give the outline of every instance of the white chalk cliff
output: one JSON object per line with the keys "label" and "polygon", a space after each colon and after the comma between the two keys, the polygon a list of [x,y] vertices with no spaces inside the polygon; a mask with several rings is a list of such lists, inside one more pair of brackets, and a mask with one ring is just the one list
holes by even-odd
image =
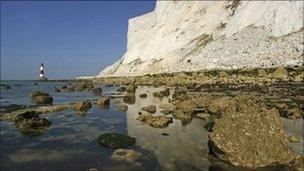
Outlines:
{"label": "white chalk cliff", "polygon": [[303,23],[303,2],[299,1],[157,1],[154,12],[130,19],[128,24],[127,50],[123,57],[114,64],[104,69],[98,76],[102,77],[115,76],[133,76],[149,74],[186,71],[194,71],[208,69],[223,69],[257,67],[273,67],[283,65],[299,65],[303,64],[303,38],[304,34]]}

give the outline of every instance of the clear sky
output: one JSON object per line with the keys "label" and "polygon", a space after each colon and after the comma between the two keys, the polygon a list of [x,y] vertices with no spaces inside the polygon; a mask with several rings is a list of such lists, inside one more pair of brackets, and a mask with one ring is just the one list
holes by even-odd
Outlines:
{"label": "clear sky", "polygon": [[1,79],[37,79],[39,72],[39,66],[42,61],[46,69],[46,76],[49,78],[71,78],[79,76],[92,75],[96,75],[105,67],[112,64],[122,56],[126,50],[128,19],[137,16],[144,14],[153,10],[155,6],[155,1],[62,1],[64,2],[54,1],[1,1]]}

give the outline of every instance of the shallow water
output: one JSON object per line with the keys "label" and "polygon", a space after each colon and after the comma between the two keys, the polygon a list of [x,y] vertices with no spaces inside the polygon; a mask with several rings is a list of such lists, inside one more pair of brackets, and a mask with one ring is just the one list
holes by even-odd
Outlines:
{"label": "shallow water", "polygon": [[[130,105],[127,112],[122,112],[117,110],[117,105],[122,99],[113,99],[109,109],[101,109],[95,106],[86,113],[77,113],[70,109],[68,110],[40,115],[51,121],[52,125],[44,132],[38,136],[32,137],[22,134],[12,122],[1,121],[1,170],[85,170],[89,168],[97,168],[101,170],[209,170],[210,166],[208,159],[208,149],[207,145],[208,137],[208,133],[203,127],[206,121],[195,118],[188,124],[183,126],[179,120],[175,120],[166,128],[161,129],[153,128],[148,125],[144,125],[136,119],[138,113],[141,108],[153,104],[158,108],[159,105],[168,101],[168,97],[161,100],[152,96],[152,93],[163,89],[164,88],[140,87],[136,90],[136,104]],[[1,90],[1,105],[14,104],[34,105],[29,97],[29,93],[34,90],[42,90],[48,92],[54,99],[54,104],[58,104],[87,99],[94,99],[99,98],[90,92],[54,92],[55,87],[60,87],[68,83],[50,82],[39,82],[36,87],[33,81],[22,81],[14,82],[1,82],[11,85],[12,89],[8,90]],[[138,162],[132,163],[115,161],[110,158],[114,150],[98,146],[96,140],[99,135],[108,132],[125,133],[136,138],[136,145],[129,147],[141,153],[141,156]],[[286,132],[294,134],[302,138],[300,143],[290,144],[297,154],[303,154],[303,148],[300,144],[303,143],[303,120],[290,120],[284,119],[284,124]],[[109,94],[114,93],[117,87],[109,87],[101,86],[103,90],[103,94]],[[147,93],[147,98],[139,98],[140,93]],[[164,133],[170,134],[167,136],[161,135]],[[23,84],[20,86],[15,86],[15,84]],[[160,114],[158,109],[156,115]]]}

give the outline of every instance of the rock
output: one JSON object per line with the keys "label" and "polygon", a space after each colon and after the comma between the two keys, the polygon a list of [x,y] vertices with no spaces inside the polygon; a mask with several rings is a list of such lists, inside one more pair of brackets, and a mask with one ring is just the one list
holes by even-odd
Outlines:
{"label": "rock", "polygon": [[213,132],[213,128],[215,123],[212,119],[207,120],[209,121],[204,125],[204,127],[208,132]]}
{"label": "rock", "polygon": [[129,93],[135,93],[137,86],[136,86],[132,84],[130,86],[129,84],[126,88],[126,92]]}
{"label": "rock", "polygon": [[73,86],[68,86],[68,88],[64,90],[66,90],[68,92],[74,92],[75,91],[75,87]]}
{"label": "rock", "polygon": [[41,104],[46,105],[54,103],[53,102],[53,98],[49,96],[41,95],[37,96],[35,96],[35,101],[37,104]]}
{"label": "rock", "polygon": [[278,111],[274,109],[269,110],[264,107],[262,103],[258,100],[253,99],[249,96],[240,96],[230,100],[231,104],[222,115],[220,119],[214,119],[215,123],[213,128],[213,132],[210,133],[208,145],[210,154],[222,161],[226,162],[239,167],[243,167],[255,169],[255,168],[264,167],[276,164],[277,165],[286,165],[290,164],[294,161],[295,156],[291,148],[287,144],[288,141],[285,136],[283,130],[283,125],[278,115]]}
{"label": "rock", "polygon": [[37,113],[38,112],[32,111],[27,111],[11,119],[13,120],[19,129],[23,134],[31,136],[35,136],[39,135],[47,129],[51,124],[51,122],[44,118],[41,119]]}
{"label": "rock", "polygon": [[75,89],[75,91],[78,91],[91,90],[95,87],[94,86],[92,82],[84,82],[80,83],[77,83],[74,85]]}
{"label": "rock", "polygon": [[135,102],[135,101],[136,98],[134,94],[127,94],[127,95],[123,97],[123,102],[127,103],[128,104],[134,104]]}
{"label": "rock", "polygon": [[141,153],[135,151],[130,149],[116,149],[111,156],[111,159],[114,160],[121,161],[125,161],[129,163],[134,163],[141,155]]}
{"label": "rock", "polygon": [[175,110],[174,112],[173,110],[172,116],[176,119],[180,120],[181,121],[183,126],[187,125],[188,124],[192,121],[192,117],[191,115],[180,110]]}
{"label": "rock", "polygon": [[123,87],[120,87],[116,90],[119,92],[125,92],[126,91],[126,87],[122,86]]}
{"label": "rock", "polygon": [[168,115],[172,113],[174,111],[172,110],[161,110],[160,112],[164,114],[164,115]]}
{"label": "rock", "polygon": [[263,69],[258,69],[258,77],[266,77],[267,76],[267,72]]}
{"label": "rock", "polygon": [[304,171],[304,155],[300,155],[302,156],[297,156],[295,160],[295,165],[294,163],[295,167],[295,171]]}
{"label": "rock", "polygon": [[145,111],[151,114],[157,113],[156,112],[156,107],[154,105],[150,105],[146,107],[142,107],[141,110]]}
{"label": "rock", "polygon": [[31,98],[35,98],[37,96],[49,96],[49,94],[42,91],[35,91],[31,93],[30,96]]}
{"label": "rock", "polygon": [[198,118],[203,119],[207,119],[211,116],[209,114],[205,113],[197,113],[196,116]]}
{"label": "rock", "polygon": [[300,141],[299,137],[293,136],[295,135],[292,135],[288,136],[288,138],[289,142],[294,143],[299,143]]}
{"label": "rock", "polygon": [[87,101],[83,101],[79,102],[76,102],[73,106],[73,110],[78,111],[85,111],[91,108],[92,106],[91,102]]}
{"label": "rock", "polygon": [[145,94],[140,94],[139,97],[142,98],[146,98],[147,96],[147,94],[143,93]]}
{"label": "rock", "polygon": [[1,89],[11,89],[11,86],[10,86],[6,84],[2,84],[0,85]]}
{"label": "rock", "polygon": [[101,134],[98,138],[98,143],[100,146],[107,147],[115,149],[124,148],[135,144],[136,140],[136,139],[125,134],[111,133],[104,133],[106,134]]}
{"label": "rock", "polygon": [[33,100],[38,104],[41,105],[48,105],[53,103],[53,98],[48,95],[50,94],[40,91],[35,91],[31,93],[30,96],[32,99]]}
{"label": "rock", "polygon": [[298,119],[304,117],[304,112],[302,111],[298,108],[294,108],[296,107],[292,108],[289,108],[280,110],[280,116],[290,119]]}
{"label": "rock", "polygon": [[165,103],[167,104],[162,104],[158,107],[161,109],[168,110],[175,110],[176,107],[174,107],[176,106],[170,103]]}
{"label": "rock", "polygon": [[167,136],[171,134],[166,133],[162,133],[163,136]]}
{"label": "rock", "polygon": [[163,128],[168,127],[169,124],[174,122],[172,117],[160,116],[155,116],[155,117],[148,113],[143,113],[136,119],[138,120],[142,122],[142,123],[146,123],[153,127],[158,128]]}
{"label": "rock", "polygon": [[59,88],[55,88],[55,92],[60,92],[60,89]]}
{"label": "rock", "polygon": [[128,110],[128,106],[123,104],[121,105],[119,105],[119,110],[122,111],[127,111]]}
{"label": "rock", "polygon": [[102,89],[100,87],[96,87],[95,89],[94,87],[92,91],[94,95],[96,95],[100,96],[102,93]]}
{"label": "rock", "polygon": [[282,67],[278,67],[271,75],[272,77],[283,81],[287,81],[289,80],[289,76],[288,72],[285,68],[281,66]]}
{"label": "rock", "polygon": [[102,97],[98,99],[97,104],[98,106],[103,108],[111,106],[110,105],[110,98],[104,97]]}
{"label": "rock", "polygon": [[154,91],[153,96],[156,97],[160,98],[167,97],[170,95],[170,90],[171,89],[167,88],[164,90],[159,92],[155,92]]}

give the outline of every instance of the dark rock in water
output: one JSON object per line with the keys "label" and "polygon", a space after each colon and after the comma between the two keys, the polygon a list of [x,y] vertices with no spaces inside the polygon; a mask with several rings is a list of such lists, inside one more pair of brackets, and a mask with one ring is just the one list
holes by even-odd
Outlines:
{"label": "dark rock in water", "polygon": [[99,136],[97,141],[100,146],[112,148],[114,149],[125,148],[129,146],[134,145],[136,141],[136,139],[125,134],[111,133],[106,133]]}
{"label": "dark rock in water", "polygon": [[301,110],[301,109],[293,107],[294,108],[283,109],[279,110],[280,116],[290,119],[298,119],[304,117],[304,111]]}
{"label": "dark rock in water", "polygon": [[1,105],[1,112],[12,112],[18,110],[24,109],[32,106],[22,105],[14,104],[10,104],[8,105]]}
{"label": "dark rock in water", "polygon": [[110,105],[110,98],[104,97],[102,97],[98,99],[97,104],[98,106],[103,108],[111,106]]}
{"label": "dark rock in water", "polygon": [[38,83],[34,83],[34,85],[38,85]]}
{"label": "dark rock in water", "polygon": [[136,99],[135,95],[133,94],[127,94],[127,95],[123,97],[123,102],[127,103],[128,104],[134,104]]}
{"label": "dark rock in water", "polygon": [[213,131],[213,127],[215,123],[212,119],[211,120],[207,120],[209,121],[204,125],[204,127],[208,132],[212,132]]}
{"label": "dark rock in water", "polygon": [[193,118],[191,114],[186,113],[180,110],[175,110],[174,112],[173,110],[172,116],[176,119],[180,120],[183,126],[187,125],[188,124],[192,121]]}
{"label": "dark rock in water", "polygon": [[53,98],[48,95],[50,94],[40,91],[35,91],[31,93],[30,96],[37,104],[42,105],[49,105],[53,103]]}
{"label": "dark rock in water", "polygon": [[55,88],[55,92],[60,92],[60,89],[59,88]]}
{"label": "dark rock in water", "polygon": [[62,89],[67,89],[68,87],[69,86],[65,85],[60,88]]}
{"label": "dark rock in water", "polygon": [[15,122],[16,125],[23,134],[31,136],[35,136],[39,135],[43,132],[52,124],[51,121],[48,120],[44,118],[41,119],[38,114],[34,111],[28,111],[24,113],[17,116],[11,119]]}
{"label": "dark rock in water", "polygon": [[119,92],[125,92],[126,91],[126,87],[123,86],[119,88],[116,90]]}
{"label": "dark rock in water", "polygon": [[65,90],[68,92],[74,92],[75,90],[76,89],[72,86],[70,86]]}
{"label": "dark rock in water", "polygon": [[266,109],[262,103],[262,102],[249,96],[241,96],[230,99],[230,105],[219,119],[214,119],[215,123],[213,127],[213,131],[209,136],[209,140],[208,145],[210,154],[222,161],[226,162],[239,167],[243,167],[255,169],[257,168],[278,165],[290,165],[295,159],[295,155],[291,148],[288,145],[288,140],[283,130],[283,125],[279,117],[278,111],[275,109]]}
{"label": "dark rock in water", "polygon": [[129,93],[135,93],[137,86],[135,85],[131,85],[133,84],[129,85],[126,87],[126,92]]}
{"label": "dark rock in water", "polygon": [[170,89],[168,88],[164,90],[159,92],[154,92],[153,95],[155,97],[163,98],[164,97],[168,97],[170,94]]}
{"label": "dark rock in water", "polygon": [[100,96],[102,93],[102,89],[100,87],[96,87],[95,89],[94,87],[92,91],[94,95],[96,95]]}
{"label": "dark rock in water", "polygon": [[119,105],[119,110],[122,111],[127,111],[128,110],[128,106],[123,104],[121,105]]}
{"label": "dark rock in water", "polygon": [[160,116],[155,116],[155,117],[148,113],[144,112],[142,113],[141,113],[139,117],[136,119],[138,120],[142,122],[142,123],[146,123],[153,127],[158,128],[163,128],[168,127],[169,124],[174,122],[172,117]]}
{"label": "dark rock in water", "polygon": [[145,111],[151,114],[157,113],[156,112],[156,106],[152,105],[150,105],[146,107],[142,107],[141,110]]}
{"label": "dark rock in water", "polygon": [[146,98],[147,96],[147,94],[143,93],[145,94],[140,94],[139,97],[142,98]]}
{"label": "dark rock in water", "polygon": [[78,111],[86,111],[92,107],[92,106],[91,102],[87,101],[83,101],[79,102],[76,102],[73,106],[73,110]]}
{"label": "dark rock in water", "polygon": [[35,97],[35,101],[37,104],[41,104],[46,105],[54,103],[53,102],[53,98],[49,96],[42,96],[40,95]]}
{"label": "dark rock in water", "polygon": [[42,91],[35,91],[31,93],[30,96],[31,98],[35,98],[37,96],[49,96],[49,94]]}
{"label": "dark rock in water", "polygon": [[167,136],[171,134],[166,133],[162,133],[163,136]]}

